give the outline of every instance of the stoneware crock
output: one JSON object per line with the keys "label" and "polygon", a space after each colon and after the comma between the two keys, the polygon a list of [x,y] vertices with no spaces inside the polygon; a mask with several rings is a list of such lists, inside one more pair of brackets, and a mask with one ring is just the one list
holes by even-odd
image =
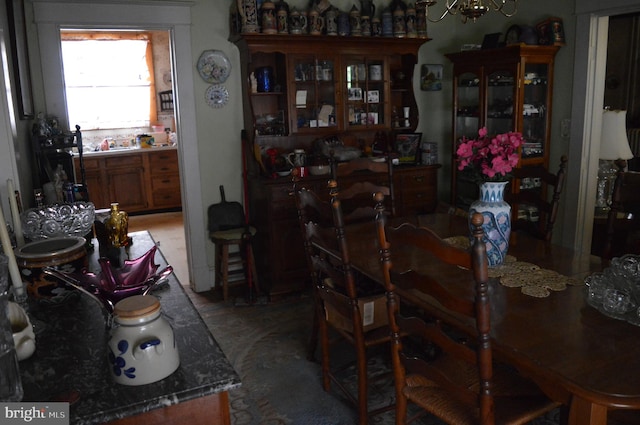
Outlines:
{"label": "stoneware crock", "polygon": [[108,344],[111,373],[115,382],[124,385],[134,386],[148,384],[164,379],[170,375],[179,367],[180,361],[173,330],[168,322],[161,314],[161,308],[159,300],[151,295],[135,295],[117,303],[114,310],[114,317],[115,325],[112,329]]}

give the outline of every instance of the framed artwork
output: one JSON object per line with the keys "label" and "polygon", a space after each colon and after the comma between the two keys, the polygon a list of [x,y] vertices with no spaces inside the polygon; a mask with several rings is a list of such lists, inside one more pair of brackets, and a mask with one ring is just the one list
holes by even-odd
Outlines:
{"label": "framed artwork", "polygon": [[353,101],[362,101],[363,99],[363,92],[361,88],[355,87],[356,88],[353,87],[348,89],[348,100]]}
{"label": "framed artwork", "polygon": [[16,96],[18,101],[19,113],[20,119],[30,119],[34,117],[32,89],[29,66],[28,54],[26,38],[26,29],[24,11],[24,0],[7,0],[6,3],[10,34],[10,39],[11,53],[16,84]]}
{"label": "framed artwork", "polygon": [[422,133],[398,133],[395,137],[394,149],[399,154],[399,163],[410,164],[416,164],[419,160],[419,149]]}
{"label": "framed artwork", "polygon": [[443,65],[439,64],[423,64],[421,67],[421,76],[420,83],[421,90],[426,91],[438,91],[442,90],[442,85]]}
{"label": "framed artwork", "polygon": [[367,97],[366,101],[369,103],[379,103],[379,91],[377,90],[371,90],[367,91]]}

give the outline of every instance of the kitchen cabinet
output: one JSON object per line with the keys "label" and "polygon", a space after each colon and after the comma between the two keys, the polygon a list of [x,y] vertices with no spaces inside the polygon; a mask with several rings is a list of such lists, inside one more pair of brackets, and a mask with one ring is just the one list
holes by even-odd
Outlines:
{"label": "kitchen cabinet", "polygon": [[[146,212],[159,210],[181,208],[181,200],[180,183],[177,156],[177,150],[172,148],[156,148],[152,149],[140,149],[111,152],[90,153],[84,157],[86,181],[90,201],[94,203],[97,209],[108,208],[112,202],[118,202],[122,210],[128,213]],[[76,158],[75,165],[77,173],[79,168],[79,162]]]}
{"label": "kitchen cabinet", "polygon": [[171,208],[179,207],[181,203],[180,181],[177,154],[177,150],[163,150],[165,151],[151,152],[148,157],[150,176],[149,180],[150,184],[150,203],[154,209]]}
{"label": "kitchen cabinet", "polygon": [[[446,55],[454,64],[453,79],[454,93],[452,154],[451,203],[466,210],[478,195],[478,186],[463,173],[458,171],[455,154],[459,142],[463,137],[476,138],[479,128],[486,127],[489,135],[513,131],[522,133],[526,143],[520,148],[520,166],[542,165],[548,168],[549,158],[554,58],[560,46],[537,46],[519,44],[493,49],[452,53]],[[510,185],[514,191],[520,191],[520,183]]]}
{"label": "kitchen cabinet", "polygon": [[[292,292],[298,292],[307,288],[309,275],[303,247],[303,240],[298,221],[291,177],[274,179],[262,179],[250,187],[252,202],[250,212],[252,224],[258,229],[253,242],[261,288],[269,292],[272,298]],[[434,211],[437,203],[437,172],[441,165],[426,165],[422,166],[398,166],[394,168],[393,173],[397,215],[425,214]],[[325,194],[328,201],[327,176],[309,176],[299,183],[320,194]],[[363,178],[362,174],[341,177],[342,185],[347,186]],[[386,177],[380,184],[388,184]]]}

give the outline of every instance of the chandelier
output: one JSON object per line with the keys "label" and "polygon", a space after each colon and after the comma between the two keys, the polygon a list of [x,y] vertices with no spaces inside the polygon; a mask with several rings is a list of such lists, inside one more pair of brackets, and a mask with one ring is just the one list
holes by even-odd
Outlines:
{"label": "chandelier", "polygon": [[517,0],[446,0],[446,8],[439,17],[432,19],[429,15],[429,8],[435,5],[438,1],[434,0],[416,0],[416,7],[424,8],[427,19],[432,22],[439,22],[448,15],[460,15],[463,23],[466,23],[470,18],[474,22],[486,13],[491,10],[499,12],[506,17],[512,17],[517,11]]}

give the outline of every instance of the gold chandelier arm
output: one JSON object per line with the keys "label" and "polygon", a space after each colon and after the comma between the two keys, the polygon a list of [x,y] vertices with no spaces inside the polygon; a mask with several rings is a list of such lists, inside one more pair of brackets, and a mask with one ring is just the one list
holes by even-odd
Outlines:
{"label": "gold chandelier arm", "polygon": [[[517,12],[517,0],[500,0],[498,1],[494,0],[490,0],[491,3],[494,9],[499,12],[506,17],[510,17],[514,16]],[[505,10],[505,6],[508,2],[512,4],[510,12]]]}
{"label": "gold chandelier arm", "polygon": [[445,9],[439,17],[435,19],[431,19],[429,16],[429,7],[434,5],[438,2],[434,0],[424,1],[426,5],[426,17],[428,21],[435,23],[440,21],[444,19],[448,15],[456,15],[458,11],[458,0],[446,0],[446,4]]}
{"label": "gold chandelier arm", "polygon": [[490,6],[484,6],[483,0],[446,0],[445,10],[438,16],[434,19],[429,16],[429,9],[437,3],[437,0],[416,0],[416,7],[424,7],[426,18],[429,22],[435,23],[441,21],[448,15],[455,15],[460,14],[463,23],[470,19],[474,22],[491,9],[501,13],[504,17],[511,17],[517,13],[517,0],[484,0],[490,4]]}

